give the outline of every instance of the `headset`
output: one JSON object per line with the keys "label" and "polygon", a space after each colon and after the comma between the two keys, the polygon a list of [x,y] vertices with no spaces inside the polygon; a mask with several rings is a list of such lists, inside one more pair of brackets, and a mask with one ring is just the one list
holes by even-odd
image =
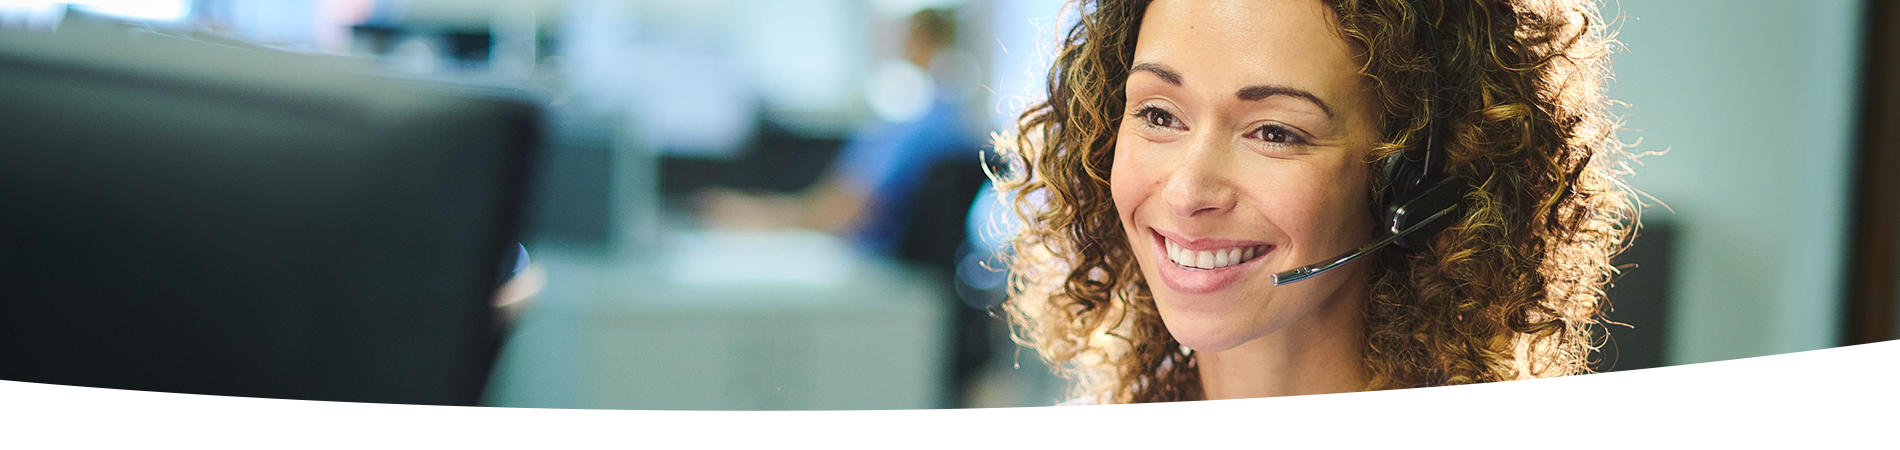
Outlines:
{"label": "headset", "polygon": [[[1339,267],[1391,244],[1413,250],[1423,247],[1432,236],[1454,222],[1462,194],[1470,185],[1461,178],[1446,174],[1444,168],[1448,155],[1444,149],[1440,102],[1444,91],[1442,76],[1436,69],[1431,76],[1432,90],[1426,108],[1428,122],[1424,143],[1421,147],[1395,154],[1387,160],[1386,174],[1390,184],[1380,197],[1381,225],[1385,235],[1357,249],[1325,261],[1272,275],[1273,284],[1277,286],[1300,281]],[[1422,6],[1414,2],[1428,50],[1433,57],[1439,57],[1439,41],[1431,18]]]}

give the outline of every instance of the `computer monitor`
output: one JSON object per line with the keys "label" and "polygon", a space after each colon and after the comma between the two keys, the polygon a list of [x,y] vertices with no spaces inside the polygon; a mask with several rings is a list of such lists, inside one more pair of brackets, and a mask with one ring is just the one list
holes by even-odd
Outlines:
{"label": "computer monitor", "polygon": [[168,392],[296,399],[448,405],[477,405],[503,337],[490,298],[513,258],[525,168],[538,137],[540,113],[536,103],[498,91],[365,75],[344,59],[210,43],[131,29],[63,27],[56,34],[0,29],[0,380]]}

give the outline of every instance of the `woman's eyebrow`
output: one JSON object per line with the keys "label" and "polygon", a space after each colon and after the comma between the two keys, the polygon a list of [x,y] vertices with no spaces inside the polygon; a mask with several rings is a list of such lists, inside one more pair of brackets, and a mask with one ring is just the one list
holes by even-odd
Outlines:
{"label": "woman's eyebrow", "polygon": [[1166,82],[1177,87],[1182,85],[1182,77],[1177,73],[1166,66],[1158,63],[1147,62],[1137,64],[1131,68],[1131,72],[1148,72],[1160,78]]}
{"label": "woman's eyebrow", "polygon": [[[1291,87],[1272,85],[1258,85],[1242,88],[1235,94],[1241,101],[1256,101],[1275,96],[1289,96],[1305,99],[1319,108],[1326,114],[1329,119],[1337,117],[1329,105],[1311,92]],[[1165,65],[1153,62],[1137,63],[1131,68],[1131,72],[1147,72],[1174,86],[1182,86],[1183,80],[1181,75]]]}
{"label": "woman's eyebrow", "polygon": [[1302,98],[1312,103],[1318,107],[1330,118],[1334,117],[1334,113],[1326,103],[1315,95],[1307,91],[1289,87],[1269,85],[1258,85],[1242,88],[1236,94],[1241,101],[1256,101],[1275,96],[1288,96]]}

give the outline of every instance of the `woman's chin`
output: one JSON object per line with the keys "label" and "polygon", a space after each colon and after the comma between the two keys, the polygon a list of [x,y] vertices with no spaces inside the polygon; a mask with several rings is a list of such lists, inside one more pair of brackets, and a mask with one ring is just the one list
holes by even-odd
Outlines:
{"label": "woman's chin", "polygon": [[1260,319],[1265,312],[1260,304],[1266,301],[1259,296],[1248,296],[1255,301],[1249,302],[1234,298],[1218,296],[1190,296],[1158,289],[1154,294],[1155,306],[1171,336],[1185,347],[1198,352],[1216,352],[1231,349],[1260,336]]}
{"label": "woman's chin", "polygon": [[1171,336],[1184,347],[1199,352],[1218,352],[1231,349],[1253,339],[1249,332],[1238,327],[1205,321],[1183,320],[1167,320],[1164,316],[1164,321]]}

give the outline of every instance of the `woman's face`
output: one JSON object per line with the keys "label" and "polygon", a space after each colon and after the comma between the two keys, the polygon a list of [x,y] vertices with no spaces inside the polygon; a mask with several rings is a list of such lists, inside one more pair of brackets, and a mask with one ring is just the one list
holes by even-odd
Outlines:
{"label": "woman's face", "polygon": [[1369,211],[1369,151],[1378,141],[1380,115],[1352,47],[1338,31],[1334,16],[1318,0],[1244,0],[1192,1],[1158,0],[1147,7],[1127,87],[1127,108],[1119,129],[1110,182],[1116,206],[1133,251],[1170,333],[1185,346],[1202,351],[1221,351],[1275,332],[1326,322],[1313,318],[1357,314],[1366,283],[1365,263],[1356,263],[1289,285],[1273,287],[1270,275],[1325,260],[1367,243],[1375,223]]}

